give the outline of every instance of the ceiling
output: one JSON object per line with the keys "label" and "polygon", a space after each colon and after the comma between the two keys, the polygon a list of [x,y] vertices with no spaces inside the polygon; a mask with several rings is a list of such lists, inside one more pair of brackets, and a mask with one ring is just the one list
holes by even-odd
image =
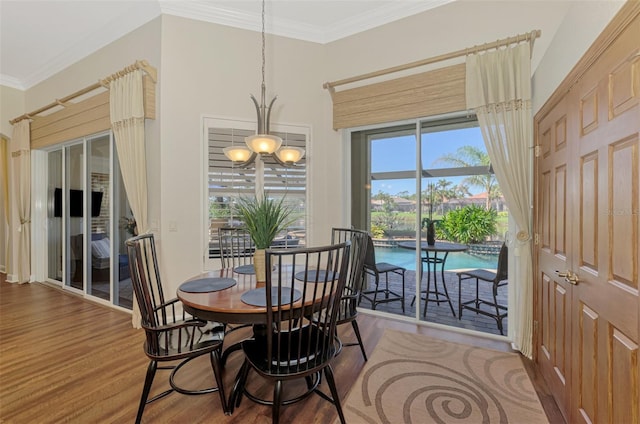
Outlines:
{"label": "ceiling", "polygon": [[[260,0],[93,0],[0,0],[0,84],[24,90],[42,81],[163,13],[247,29],[261,31],[261,4]],[[455,0],[268,0],[266,4],[266,32],[319,43],[326,43],[448,3]]]}

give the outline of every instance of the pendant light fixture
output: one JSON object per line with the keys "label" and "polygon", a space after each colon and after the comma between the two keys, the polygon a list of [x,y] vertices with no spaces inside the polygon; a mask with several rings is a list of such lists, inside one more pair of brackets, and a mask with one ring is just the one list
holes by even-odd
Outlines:
{"label": "pendant light fixture", "polygon": [[301,160],[305,153],[304,149],[292,146],[283,146],[281,149],[282,139],[275,135],[270,134],[270,118],[272,107],[277,97],[276,95],[266,107],[265,100],[266,96],[265,75],[265,0],[262,0],[262,12],[261,16],[262,20],[262,69],[261,98],[259,103],[253,95],[250,96],[253,101],[256,108],[257,116],[257,134],[245,138],[246,147],[242,146],[230,146],[223,149],[225,155],[231,160],[235,162],[239,162],[241,166],[248,166],[254,162],[258,154],[263,155],[270,155],[275,161],[284,166],[290,166]]}

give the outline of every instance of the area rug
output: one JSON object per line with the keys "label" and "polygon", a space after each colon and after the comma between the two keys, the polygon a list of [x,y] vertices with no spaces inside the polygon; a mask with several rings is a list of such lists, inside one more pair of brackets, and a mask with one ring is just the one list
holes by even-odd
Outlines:
{"label": "area rug", "polygon": [[347,423],[387,423],[391,424],[408,423],[548,423],[546,416],[520,358],[518,354],[497,351],[443,341],[425,336],[390,330],[386,330],[343,404],[343,409]]}

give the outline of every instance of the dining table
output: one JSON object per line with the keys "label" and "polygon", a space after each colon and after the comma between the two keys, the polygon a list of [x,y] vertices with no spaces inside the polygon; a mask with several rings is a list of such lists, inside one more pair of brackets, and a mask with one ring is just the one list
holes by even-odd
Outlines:
{"label": "dining table", "polygon": [[[433,245],[423,241],[417,243],[416,241],[398,242],[398,247],[406,249],[420,250],[425,256],[421,255],[421,263],[427,267],[427,286],[425,290],[421,290],[421,295],[424,294],[421,298],[426,303],[422,314],[426,317],[428,302],[434,302],[438,304],[445,302],[449,304],[452,313],[455,318],[456,314],[447,289],[445,278],[445,265],[449,253],[458,252],[463,252],[468,250],[468,246],[463,244],[441,241],[436,241]],[[438,264],[440,266],[441,284],[441,289],[438,284],[437,269]],[[412,304],[417,300],[415,294]],[[433,287],[430,286],[433,281]]]}
{"label": "dining table", "polygon": [[[227,324],[253,325],[253,337],[260,337],[264,335],[267,318],[265,283],[257,283],[255,274],[239,273],[230,268],[202,272],[193,276],[184,281],[177,289],[177,297],[182,302],[184,310],[191,315],[201,320],[218,322]],[[322,290],[304,290],[305,282],[301,275],[301,270],[285,267],[282,271],[280,277],[285,281],[293,281],[294,296],[301,296],[305,293],[306,299],[295,300],[294,307],[299,306],[293,313],[299,315],[305,315],[304,306],[309,303],[312,296],[322,294]],[[240,349],[240,343],[226,347],[221,359],[224,364],[229,354]],[[273,281],[277,281],[275,270]],[[294,271],[296,278],[291,278]],[[275,289],[272,294],[275,298]]]}

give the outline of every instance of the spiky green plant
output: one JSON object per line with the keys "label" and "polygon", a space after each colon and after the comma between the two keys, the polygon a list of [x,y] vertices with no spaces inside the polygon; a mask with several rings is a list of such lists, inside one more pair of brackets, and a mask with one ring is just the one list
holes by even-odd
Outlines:
{"label": "spiky green plant", "polygon": [[293,223],[294,219],[289,218],[293,211],[291,207],[284,203],[284,198],[277,199],[270,199],[265,192],[261,197],[240,197],[234,207],[236,212],[241,219],[250,234],[257,249],[265,249],[269,247],[278,233]]}

